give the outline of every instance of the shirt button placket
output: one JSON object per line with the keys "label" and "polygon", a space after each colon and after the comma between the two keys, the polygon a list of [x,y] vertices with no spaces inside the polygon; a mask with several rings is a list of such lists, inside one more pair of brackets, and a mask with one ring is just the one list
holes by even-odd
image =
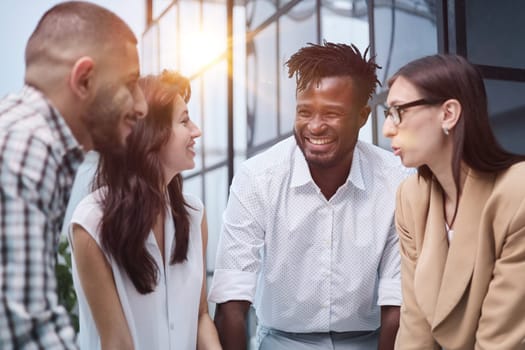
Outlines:
{"label": "shirt button placket", "polygon": [[334,221],[335,213],[335,209],[331,204],[329,207],[329,226],[330,230],[328,230],[328,236],[327,240],[329,245],[327,248],[329,253],[328,274],[327,278],[329,291],[328,296],[327,307],[328,309],[329,321],[328,327],[329,329],[332,321],[331,305],[332,299],[332,265],[335,258],[334,255],[334,246],[332,241],[334,236],[334,227],[335,223]]}

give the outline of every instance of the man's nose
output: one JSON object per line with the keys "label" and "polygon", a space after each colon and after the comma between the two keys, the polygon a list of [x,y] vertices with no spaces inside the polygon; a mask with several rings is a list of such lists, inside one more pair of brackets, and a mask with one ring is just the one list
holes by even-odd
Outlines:
{"label": "man's nose", "polygon": [[316,114],[309,120],[308,125],[308,130],[313,133],[317,133],[323,131],[326,125],[325,122],[320,114]]}
{"label": "man's nose", "polygon": [[141,88],[137,87],[135,90],[134,95],[134,108],[137,118],[141,119],[145,117],[147,114],[148,110],[148,106],[143,92]]}

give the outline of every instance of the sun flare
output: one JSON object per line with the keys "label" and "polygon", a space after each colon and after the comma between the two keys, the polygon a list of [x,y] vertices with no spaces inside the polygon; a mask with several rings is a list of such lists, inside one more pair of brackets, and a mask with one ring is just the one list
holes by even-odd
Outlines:
{"label": "sun flare", "polygon": [[202,30],[197,32],[186,35],[182,43],[182,48],[181,55],[183,59],[183,67],[186,74],[191,75],[198,72],[223,54],[224,54],[226,48],[225,37],[218,35],[221,34],[208,30]]}

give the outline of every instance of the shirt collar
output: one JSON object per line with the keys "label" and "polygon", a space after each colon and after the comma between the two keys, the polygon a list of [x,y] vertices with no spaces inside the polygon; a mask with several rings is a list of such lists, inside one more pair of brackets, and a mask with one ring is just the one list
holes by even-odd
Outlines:
{"label": "shirt collar", "polygon": [[305,185],[310,182],[313,183],[313,179],[312,178],[305,158],[303,153],[297,145],[294,147],[294,152],[292,160],[291,179],[290,187],[294,188],[295,187],[299,187]]}
{"label": "shirt collar", "polygon": [[[305,158],[303,153],[298,146],[295,146],[294,153],[292,160],[291,179],[290,188],[299,187],[307,184],[308,183],[314,183],[312,178]],[[364,190],[366,189],[361,166],[361,160],[360,151],[356,144],[354,150],[351,169],[347,180],[343,186],[346,186],[350,181],[357,189]]]}
{"label": "shirt collar", "polygon": [[366,190],[365,181],[364,183],[361,161],[361,153],[359,148],[357,144],[354,148],[352,164],[350,172],[348,179],[346,183],[350,182],[357,188],[361,190]]}

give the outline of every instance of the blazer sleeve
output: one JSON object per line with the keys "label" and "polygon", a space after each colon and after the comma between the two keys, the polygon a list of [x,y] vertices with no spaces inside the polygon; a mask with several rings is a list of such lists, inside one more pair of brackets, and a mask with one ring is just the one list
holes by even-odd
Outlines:
{"label": "blazer sleeve", "polygon": [[499,349],[504,350],[525,349],[525,285],[524,281],[525,273],[525,199],[523,199],[516,212],[510,221],[500,256],[496,258],[492,279],[489,284],[487,293],[483,303],[477,332],[475,350]]}
{"label": "blazer sleeve", "polygon": [[[399,188],[397,194],[395,218],[396,226],[399,236],[401,259],[401,268],[402,300],[400,319],[400,324],[396,339],[395,350],[440,350],[431,333],[430,326],[420,309],[417,303],[414,292],[414,274],[417,262],[418,253],[415,238],[414,228],[412,216],[409,209],[409,204],[402,192],[407,183],[405,181]],[[406,189],[407,193],[413,192],[410,189]]]}

